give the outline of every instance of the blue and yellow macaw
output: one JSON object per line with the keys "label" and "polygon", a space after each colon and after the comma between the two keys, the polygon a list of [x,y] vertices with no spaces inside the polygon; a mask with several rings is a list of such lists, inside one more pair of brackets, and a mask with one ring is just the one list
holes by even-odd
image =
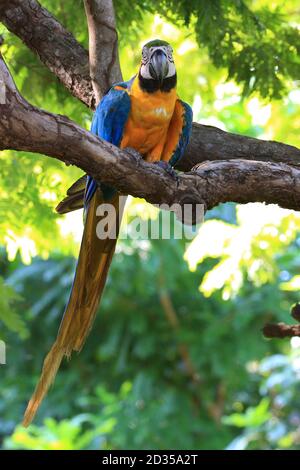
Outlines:
{"label": "blue and yellow macaw", "polygon": [[[154,40],[143,46],[141,63],[138,74],[127,82],[115,84],[103,98],[95,111],[92,123],[91,131],[107,141],[121,148],[131,147],[140,153],[147,162],[159,162],[163,166],[171,168],[178,162],[183,155],[188,142],[192,126],[192,111],[189,105],[180,100],[176,91],[177,77],[172,48],[166,41]],[[112,203],[118,212],[123,209],[119,207],[119,195],[116,190],[98,182],[90,177],[82,177],[68,191],[67,196],[57,207],[58,213],[65,213],[85,206],[86,213],[85,226],[74,280],[69,300],[59,330],[56,340],[45,360],[39,382],[25,412],[24,425],[29,425],[54,379],[63,357],[70,356],[73,350],[80,351],[92,326],[105,284],[109,267],[115,250],[116,238],[99,239],[96,234],[96,226],[99,220],[96,215],[96,209],[103,201]]]}

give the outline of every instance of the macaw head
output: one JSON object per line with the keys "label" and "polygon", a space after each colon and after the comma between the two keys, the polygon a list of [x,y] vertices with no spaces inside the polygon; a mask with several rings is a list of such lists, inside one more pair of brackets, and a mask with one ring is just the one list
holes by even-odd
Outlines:
{"label": "macaw head", "polygon": [[157,39],[158,40],[153,40],[144,45],[142,51],[142,58],[139,73],[139,77],[142,88],[149,92],[153,92],[157,90],[169,91],[176,86],[176,70],[173,57],[173,51],[171,46],[165,41]]}

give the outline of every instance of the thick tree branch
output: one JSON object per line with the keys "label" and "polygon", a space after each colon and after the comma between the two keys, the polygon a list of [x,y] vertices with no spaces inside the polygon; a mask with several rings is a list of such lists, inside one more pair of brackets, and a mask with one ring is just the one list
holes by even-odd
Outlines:
{"label": "thick tree branch", "polygon": [[[77,42],[71,34],[64,29],[52,15],[35,0],[2,0],[0,6],[0,19],[7,27],[24,41],[30,49],[37,53],[44,64],[52,70],[71,92],[75,96],[93,109],[95,104],[93,90],[89,74],[88,54]],[[291,146],[274,142],[269,142],[234,134],[228,133],[214,127],[200,125],[194,123],[191,141],[184,157],[177,168],[188,172],[195,164],[209,160],[245,159],[254,161],[273,162],[280,162],[300,167],[300,150]]]}
{"label": "thick tree branch", "polygon": [[19,36],[22,40],[59,79],[74,96],[82,101],[92,109],[96,105],[89,72],[88,53],[76,40],[73,35],[66,30],[52,15],[35,0],[0,0],[0,19],[10,31]]}
{"label": "thick tree branch", "polygon": [[194,123],[193,128],[192,136],[186,152],[181,162],[179,169],[183,171],[189,171],[195,164],[208,160],[213,161],[217,160],[238,159],[244,159],[253,161],[272,162],[284,163],[290,165],[294,165],[300,168],[300,149],[289,145],[273,141],[265,141],[241,135],[233,134],[211,126],[207,126]]}
{"label": "thick tree branch", "polygon": [[97,104],[101,98],[114,83],[122,80],[122,76],[120,66],[118,52],[118,38],[117,34],[114,10],[112,0],[84,0],[86,14],[89,32],[89,52],[90,74]]}
{"label": "thick tree branch", "polygon": [[191,173],[183,174],[176,180],[156,165],[148,163],[104,141],[77,125],[66,117],[49,113],[33,107],[20,96],[5,64],[1,58],[0,63],[0,88],[2,92],[0,103],[0,150],[11,149],[38,152],[77,166],[97,179],[114,186],[123,193],[144,198],[151,203],[179,204],[194,203],[203,204],[205,209],[211,208],[222,202],[233,201],[243,203],[259,201],[259,202],[276,203],[285,208],[300,210],[300,168],[278,163],[270,163],[240,160],[209,162],[198,165]]}

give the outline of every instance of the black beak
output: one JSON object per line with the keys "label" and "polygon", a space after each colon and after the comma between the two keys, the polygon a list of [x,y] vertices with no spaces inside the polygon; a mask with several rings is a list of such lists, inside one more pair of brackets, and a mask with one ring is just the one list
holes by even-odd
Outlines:
{"label": "black beak", "polygon": [[151,76],[154,80],[158,80],[161,83],[167,77],[169,69],[168,60],[166,55],[162,50],[158,49],[159,50],[154,51],[150,59],[149,66],[149,71]]}

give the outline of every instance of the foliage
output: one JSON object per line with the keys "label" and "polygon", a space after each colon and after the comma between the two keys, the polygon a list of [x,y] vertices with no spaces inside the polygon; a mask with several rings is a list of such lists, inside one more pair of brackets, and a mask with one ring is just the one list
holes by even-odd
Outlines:
{"label": "foliage", "polygon": [[79,450],[88,448],[99,448],[99,443],[101,443],[101,434],[108,432],[113,428],[114,421],[109,419],[100,423],[91,416],[87,415],[80,415],[68,421],[64,420],[57,422],[51,418],[45,419],[44,426],[40,428],[32,424],[27,432],[23,426],[18,426],[15,430],[11,438],[5,440],[5,447],[11,450],[20,449],[33,450],[31,449],[42,450]]}
{"label": "foliage", "polygon": [[24,339],[27,335],[27,330],[24,322],[22,318],[18,315],[14,309],[14,305],[16,301],[20,300],[20,297],[16,293],[12,287],[5,284],[4,280],[0,276],[0,320],[4,325],[8,329],[17,333]]}
{"label": "foliage", "polygon": [[[203,294],[209,296],[218,289],[223,289],[223,296],[225,300],[239,291],[243,283],[245,276],[257,286],[274,281],[279,270],[278,261],[279,255],[295,240],[300,228],[300,218],[298,213],[285,211],[277,206],[266,206],[258,204],[249,204],[237,208],[237,219],[238,225],[229,224],[219,220],[210,220],[201,227],[196,237],[189,246],[185,254],[185,259],[189,262],[190,269],[195,270],[197,264],[202,263],[205,258],[215,258],[219,261],[203,278],[200,289]],[[290,289],[297,278],[289,283]],[[289,288],[287,283],[281,287]]]}
{"label": "foliage", "polygon": [[289,10],[296,9],[297,2],[285,2],[283,7],[282,2],[265,2],[251,1],[212,0],[208,2],[204,0],[182,0],[146,1],[138,2],[133,14],[126,17],[122,14],[124,10],[128,13],[130,7],[122,2],[116,2],[116,9],[123,20],[119,23],[127,26],[128,18],[139,24],[143,19],[144,12],[148,11],[154,13],[158,12],[166,19],[180,26],[192,27],[194,31],[200,48],[205,47],[212,62],[218,68],[223,67],[227,69],[229,79],[234,79],[242,85],[244,96],[258,90],[262,97],[279,98],[286,92],[285,83],[287,79],[298,80],[300,64],[298,58],[299,54],[300,34],[298,29],[289,19]]}
{"label": "foliage", "polygon": [[[281,346],[262,340],[258,332],[262,324],[270,318],[270,313],[279,319],[286,319],[286,294],[292,300],[294,293],[279,290],[280,279],[257,288],[246,281],[237,296],[225,303],[217,292],[210,298],[201,297],[197,291],[199,281],[211,265],[206,261],[193,273],[182,260],[186,242],[175,240],[137,241],[123,240],[119,246],[99,315],[87,345],[80,355],[64,366],[37,419],[35,427],[27,431],[17,428],[11,439],[5,440],[5,446],[44,448],[54,445],[60,448],[71,448],[77,445],[77,433],[73,439],[73,420],[65,435],[61,434],[60,419],[88,413],[94,420],[87,419],[78,432],[80,437],[87,435],[86,448],[123,448],[222,448],[235,438],[236,432],[233,427],[220,426],[220,419],[224,413],[228,414],[236,401],[242,401],[244,406],[254,406],[259,400],[258,384],[252,381],[246,365],[264,358],[268,352],[281,350]],[[74,260],[63,257],[46,260],[34,259],[30,266],[21,265],[6,274],[9,283],[15,285],[24,298],[26,316],[31,336],[22,347],[14,334],[9,338],[10,352],[9,356],[10,365],[5,374],[2,389],[2,432],[9,432],[19,420],[26,401],[37,377],[44,353],[53,341],[72,279]],[[173,329],[161,298],[167,291],[180,325],[178,330]],[[192,377],[187,370],[181,348],[182,343],[186,347],[196,375]],[[48,422],[37,428],[45,416],[51,416],[58,422],[49,428]],[[98,428],[108,421],[111,425],[100,432]],[[24,358],[20,357],[20,347],[27,353]],[[22,382],[15,378],[21,374]],[[222,219],[222,209],[218,214]]]}
{"label": "foliage", "polygon": [[230,449],[254,449],[258,448],[279,449],[299,448],[300,442],[299,425],[300,421],[299,406],[299,380],[300,376],[299,359],[299,337],[292,340],[292,350],[287,354],[277,354],[264,359],[259,363],[253,363],[249,365],[250,372],[260,383],[260,395],[264,397],[258,405],[249,408],[244,412],[235,413],[223,419],[224,423],[231,426],[237,426],[244,429],[240,435],[231,442],[228,447]]}
{"label": "foliage", "polygon": [[[119,242],[99,314],[84,350],[69,363],[65,362],[34,424],[27,431],[18,425],[39,373],[43,357],[53,342],[71,286],[82,226],[82,213],[60,218],[53,209],[80,171],[40,155],[4,151],[1,155],[0,251],[0,336],[7,344],[7,365],[1,366],[0,439],[5,449],[69,449],[192,448],[196,449],[245,448],[299,448],[299,344],[295,342],[265,341],[259,333],[265,321],[288,321],[289,305],[298,300],[299,276],[299,218],[296,213],[255,205],[240,207],[228,203],[210,212],[192,244],[187,240],[123,240]],[[179,95],[193,105],[196,120],[250,136],[281,140],[300,147],[299,126],[300,95],[295,80],[299,78],[297,57],[299,21],[296,0],[286,2],[259,0],[230,2],[226,0],[202,1],[137,1],[133,7],[132,2],[116,0],[122,69],[126,79],[135,73],[143,42],[158,36],[172,43],[179,77]],[[0,27],[6,39],[2,51],[22,92],[30,102],[54,112],[63,113],[88,128],[91,116],[83,105],[71,97],[51,74],[19,40]],[[43,0],[44,4],[87,46],[87,36],[82,3],[74,10],[72,2]],[[158,213],[140,200],[131,201],[127,215],[129,231],[134,216],[155,219]],[[284,100],[271,100],[284,94]],[[177,326],[169,319],[175,315]]]}

